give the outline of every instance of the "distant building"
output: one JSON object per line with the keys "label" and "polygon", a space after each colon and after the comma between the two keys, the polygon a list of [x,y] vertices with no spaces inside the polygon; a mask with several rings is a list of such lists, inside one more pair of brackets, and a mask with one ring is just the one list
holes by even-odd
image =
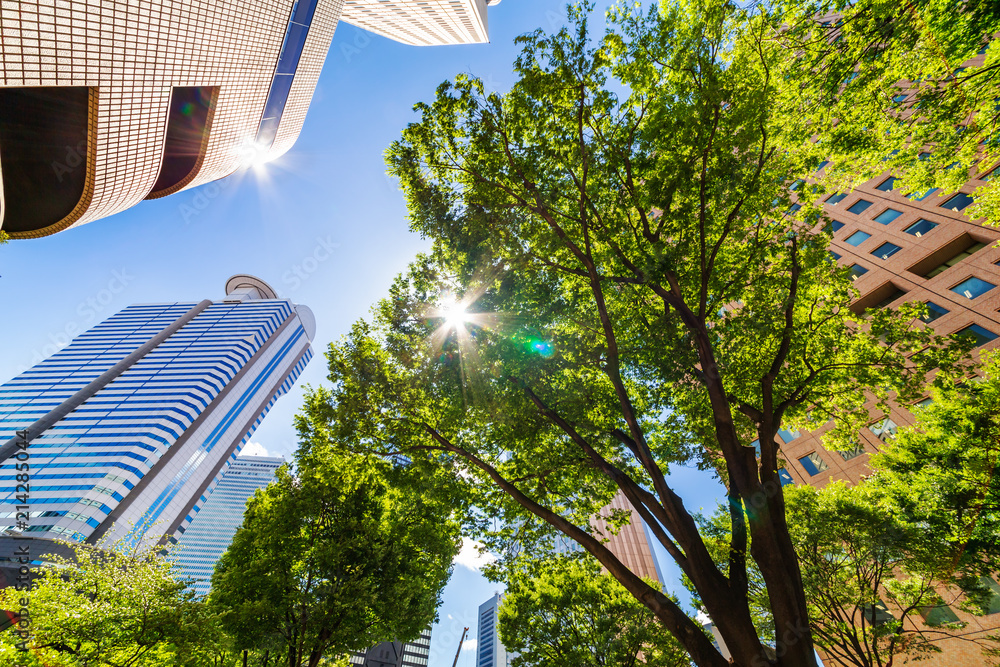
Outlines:
{"label": "distant building", "polygon": [[607,521],[599,518],[592,519],[592,525],[608,539],[606,546],[619,560],[635,574],[641,577],[664,583],[658,561],[653,553],[645,523],[623,493],[619,491],[608,505],[602,511],[602,515],[616,509],[630,511],[631,521],[620,528],[616,535],[609,534]]}
{"label": "distant building", "polygon": [[479,606],[477,642],[477,658],[476,667],[509,667],[510,661],[514,656],[508,654],[499,637],[497,629],[498,625],[498,610],[503,597],[499,592]]}
{"label": "distant building", "polygon": [[218,560],[227,549],[235,533],[242,523],[247,501],[258,489],[266,487],[274,479],[277,469],[286,463],[283,458],[240,456],[235,459],[224,472],[220,481],[197,512],[194,519],[186,529],[179,529],[181,535],[177,541],[179,548],[177,562],[184,576],[195,579],[195,590],[199,595],[206,596],[210,588],[210,579]]}
{"label": "distant building", "polygon": [[146,199],[159,198],[228,176],[243,167],[279,157],[293,145],[301,130],[339,20],[409,44],[436,45],[488,42],[486,7],[500,0],[188,0],[184,2],[129,2],[22,0],[5,4],[0,20],[4,56],[0,59],[0,228],[16,239],[43,237],[121,212]]}
{"label": "distant building", "polygon": [[431,637],[431,628],[426,628],[418,639],[412,642],[383,642],[363,652],[356,652],[350,658],[350,664],[362,667],[428,667]]}
{"label": "distant building", "polygon": [[[288,391],[312,357],[311,340],[315,334],[315,320],[309,308],[278,297],[269,285],[252,276],[236,275],[226,283],[226,295],[216,300],[132,305],[74,339],[67,347],[0,386],[0,441],[17,442],[15,431],[25,434],[30,465],[30,499],[25,500],[15,478],[15,458],[0,462],[0,564],[30,537],[32,559],[66,551],[55,540],[95,543],[103,538],[153,542],[183,533],[276,400]],[[30,505],[30,517],[18,507]]]}

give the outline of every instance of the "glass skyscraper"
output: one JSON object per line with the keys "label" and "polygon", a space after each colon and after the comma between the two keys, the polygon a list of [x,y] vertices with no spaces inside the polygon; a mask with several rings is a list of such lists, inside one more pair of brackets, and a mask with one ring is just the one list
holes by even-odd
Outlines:
{"label": "glass skyscraper", "polygon": [[499,607],[502,600],[501,594],[497,593],[479,607],[477,643],[477,658],[476,667],[509,667],[511,657],[500,640],[498,630],[498,617]]}
{"label": "glass skyscraper", "polygon": [[228,547],[235,533],[242,523],[247,501],[257,489],[265,487],[274,480],[277,469],[286,462],[283,458],[252,456],[240,456],[230,464],[209,497],[188,527],[178,529],[182,534],[177,541],[179,548],[176,560],[185,576],[195,579],[194,589],[199,595],[206,596],[210,588],[210,580],[217,561]]}
{"label": "glass skyscraper", "polygon": [[[0,436],[8,447],[23,435],[29,443],[26,452],[0,464],[0,558],[9,557],[29,536],[33,561],[62,550],[53,539],[93,543],[120,539],[156,541],[184,531],[277,398],[289,389],[312,356],[310,344],[316,325],[310,309],[278,297],[264,281],[240,274],[227,281],[225,297],[215,301],[131,305],[79,337],[53,356],[0,386]],[[28,456],[27,483],[15,467]]]}

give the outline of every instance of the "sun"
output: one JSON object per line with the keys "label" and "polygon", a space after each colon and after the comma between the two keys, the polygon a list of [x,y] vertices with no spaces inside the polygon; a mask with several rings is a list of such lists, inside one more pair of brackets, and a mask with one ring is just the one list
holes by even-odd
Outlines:
{"label": "sun", "polygon": [[443,304],[439,309],[439,314],[444,320],[444,324],[447,329],[452,329],[457,328],[469,322],[471,318],[465,305],[460,302],[456,301],[455,302]]}

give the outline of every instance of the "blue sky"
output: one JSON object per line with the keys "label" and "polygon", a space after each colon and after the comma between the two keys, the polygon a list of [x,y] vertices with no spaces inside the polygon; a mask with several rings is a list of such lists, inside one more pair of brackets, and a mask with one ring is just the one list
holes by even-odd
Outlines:
{"label": "blue sky", "polygon": [[[320,384],[326,376],[322,351],[385,294],[392,279],[427,243],[407,230],[403,198],[385,172],[382,153],[414,116],[412,104],[431,99],[439,82],[469,71],[501,91],[514,82],[510,67],[518,51],[513,38],[536,28],[554,29],[563,23],[565,0],[506,0],[490,10],[491,45],[421,48],[394,43],[344,24],[338,28],[302,133],[293,150],[261,171],[254,170],[159,200],[145,202],[121,214],[43,239],[14,242],[0,248],[0,303],[8,321],[0,346],[0,381],[4,381],[65,345],[71,338],[129,304],[221,298],[226,278],[235,273],[252,273],[269,282],[280,295],[310,306],[319,320],[314,359],[291,394],[279,400],[253,438],[272,454],[289,456],[297,444],[291,418],[299,407],[302,383]],[[474,639],[477,607],[498,589],[468,566],[459,564],[444,596],[441,619],[434,631],[430,667],[450,667],[463,626],[469,625]],[[681,469],[671,479],[692,508],[714,506],[720,487],[704,475]],[[473,652],[467,649],[459,659],[458,667],[473,667]]]}

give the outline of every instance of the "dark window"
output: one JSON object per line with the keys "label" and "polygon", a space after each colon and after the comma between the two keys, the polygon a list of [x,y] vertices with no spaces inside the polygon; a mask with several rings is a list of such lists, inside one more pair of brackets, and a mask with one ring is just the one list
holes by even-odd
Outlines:
{"label": "dark window", "polygon": [[797,203],[795,203],[790,206],[787,211],[788,214],[793,214],[799,210],[801,209],[801,205]]}
{"label": "dark window", "polygon": [[888,225],[900,216],[903,212],[889,208],[884,211],[874,218],[875,221],[884,225]]}
{"label": "dark window", "polygon": [[930,323],[941,317],[949,312],[948,310],[931,301],[929,301],[924,304],[927,308],[927,314],[920,319],[926,323]]}
{"label": "dark window", "polygon": [[970,195],[963,193],[958,193],[941,204],[939,206],[958,212],[963,210],[974,202]]}
{"label": "dark window", "polygon": [[847,197],[847,194],[835,193],[828,198],[825,203],[831,205],[835,205]]}
{"label": "dark window", "polygon": [[845,242],[853,246],[859,246],[871,237],[871,234],[861,231],[857,231],[844,240]]}
{"label": "dark window", "polygon": [[949,606],[937,597],[936,604],[926,605],[918,607],[919,612],[923,618],[925,624],[931,627],[938,627],[950,623],[957,623],[959,619]]}
{"label": "dark window", "polygon": [[877,309],[886,307],[901,297],[905,296],[906,291],[899,288],[893,285],[893,289],[890,291],[878,301],[868,307],[872,309]]}
{"label": "dark window", "polygon": [[880,191],[888,192],[894,189],[894,185],[898,179],[894,177],[890,177],[884,181],[875,188]]}
{"label": "dark window", "polygon": [[1000,166],[996,166],[991,170],[982,174],[979,178],[981,180],[987,181],[991,180],[998,170],[1000,170]]}
{"label": "dark window", "polygon": [[[970,596],[970,600],[982,615],[987,615],[1000,613],[1000,586],[992,577],[986,576],[980,576],[978,582],[981,588]],[[971,593],[967,589],[965,593]]]}
{"label": "dark window", "polygon": [[819,163],[815,169],[816,173],[817,172],[823,169],[829,162],[828,160],[824,160]]}
{"label": "dark window", "polygon": [[785,468],[778,469],[778,474],[781,486],[785,486],[790,484],[794,484],[794,480],[790,474]]}
{"label": "dark window", "polygon": [[871,253],[871,254],[884,260],[890,257],[901,250],[901,247],[889,242],[885,242]]}
{"label": "dark window", "polygon": [[825,226],[824,231],[832,234],[844,227],[844,223],[837,220],[832,220]]}
{"label": "dark window", "polygon": [[996,285],[976,277],[970,277],[957,285],[953,286],[950,290],[967,298],[974,299],[996,287]]}
{"label": "dark window", "polygon": [[900,94],[896,95],[892,98],[894,103],[900,103],[906,100],[908,96],[907,94]]}
{"label": "dark window", "polygon": [[805,182],[803,179],[797,179],[789,188],[789,190],[794,191],[800,188]]}
{"label": "dark window", "polygon": [[812,476],[816,475],[826,470],[828,466],[822,459],[816,451],[798,459],[799,462],[809,475]]}
{"label": "dark window", "polygon": [[0,170],[3,180],[4,214],[2,226],[7,233],[23,233],[42,230],[61,221],[72,213],[83,197],[88,167],[89,94],[88,87],[56,87],[0,88]]}
{"label": "dark window", "polygon": [[862,605],[862,610],[868,623],[873,626],[879,626],[894,621],[895,617],[891,614],[883,602],[879,599],[875,604],[868,604]]}
{"label": "dark window", "polygon": [[860,199],[847,209],[850,212],[857,215],[863,212],[872,205],[872,202],[862,199]]}
{"label": "dark window", "polygon": [[904,231],[907,233],[919,237],[927,233],[938,226],[937,223],[924,219],[920,219],[908,227]]}
{"label": "dark window", "polygon": [[839,260],[841,257],[841,255],[833,251],[829,251],[829,254],[833,260]]}
{"label": "dark window", "polygon": [[850,460],[859,456],[865,453],[864,445],[858,442],[854,447],[848,450],[838,451],[838,454],[846,461]]}
{"label": "dark window", "polygon": [[977,346],[983,345],[997,338],[997,335],[990,331],[976,324],[973,324],[955,333],[956,336],[970,336],[974,338]]}
{"label": "dark window", "polygon": [[895,301],[905,296],[906,291],[900,288],[892,282],[887,282],[856,300],[850,305],[850,309],[856,314],[861,314],[867,310],[876,309],[880,309],[888,306]]}
{"label": "dark window", "polygon": [[938,188],[931,188],[925,192],[921,194],[917,193],[910,193],[907,197],[912,200],[921,201],[927,198],[938,191]]}
{"label": "dark window", "polygon": [[855,264],[850,267],[851,280],[853,281],[868,272],[868,269],[859,264]]}
{"label": "dark window", "polygon": [[273,143],[307,37],[318,0],[296,0],[290,18],[279,59],[260,123],[255,143],[259,150],[269,148]]}
{"label": "dark window", "polygon": [[205,86],[203,87],[176,87],[172,90],[168,114],[163,156],[157,180],[150,193],[150,197],[183,183],[191,177],[207,145],[208,133],[208,121],[218,88]]}
{"label": "dark window", "polygon": [[985,243],[980,242],[966,233],[948,243],[912,266],[907,270],[926,278],[932,278],[944,272],[980,250],[986,247]]}

